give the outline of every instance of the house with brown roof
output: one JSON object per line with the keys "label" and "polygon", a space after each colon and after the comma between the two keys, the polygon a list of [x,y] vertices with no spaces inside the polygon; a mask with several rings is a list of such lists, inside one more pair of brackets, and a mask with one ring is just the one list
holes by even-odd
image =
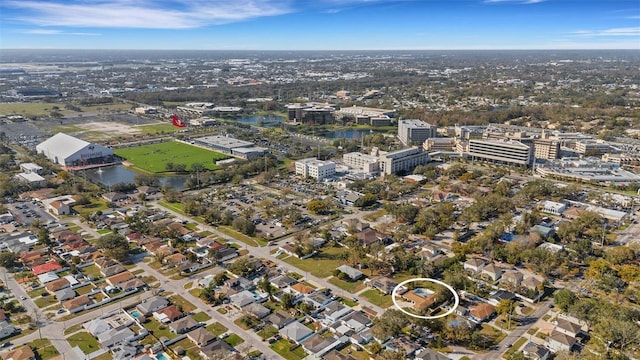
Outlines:
{"label": "house with brown roof", "polygon": [[162,262],[167,265],[177,265],[182,264],[187,262],[187,258],[184,254],[180,253],[174,253],[176,254],[169,255],[165,257],[164,258]]}
{"label": "house with brown roof", "polygon": [[376,244],[387,244],[391,240],[391,236],[371,228],[366,228],[356,234],[357,239],[359,243],[363,246],[367,247]]}
{"label": "house with brown roof", "polygon": [[109,277],[123,272],[127,270],[121,265],[117,263],[115,265],[107,267],[103,267],[101,270],[101,274],[102,273],[104,277]]}
{"label": "house with brown roof", "polygon": [[86,295],[82,295],[80,296],[66,301],[62,303],[62,307],[64,308],[71,314],[78,312],[83,310],[85,305],[90,304],[91,302],[90,298]]}
{"label": "house with brown roof", "polygon": [[167,323],[175,321],[183,317],[184,313],[178,309],[176,305],[172,303],[172,305],[166,307],[162,309],[158,310],[153,313],[153,317],[157,320],[163,323]]}
{"label": "house with brown roof", "polygon": [[205,327],[200,327],[196,329],[188,332],[187,336],[189,340],[199,347],[202,347],[210,343],[216,339],[216,336],[209,331]]}
{"label": "house with brown roof", "polygon": [[562,333],[558,331],[552,330],[546,340],[546,346],[554,352],[562,351],[571,352],[574,347],[578,344],[576,339],[569,335]]}
{"label": "house with brown roof", "polygon": [[94,263],[99,269],[101,269],[109,267],[116,265],[120,264],[119,263],[113,259],[108,257],[102,257],[95,260]]}
{"label": "house with brown roof", "polygon": [[[32,271],[35,276],[40,275],[48,272],[60,270],[62,269],[62,267],[59,263],[55,262],[46,262],[48,263],[43,263],[43,264],[32,267]],[[32,261],[35,257],[40,258],[44,255],[40,254],[36,254],[33,258],[28,259]]]}
{"label": "house with brown roof", "polygon": [[45,285],[45,288],[48,292],[53,293],[59,290],[66,288],[70,286],[70,283],[68,279],[64,278],[60,278],[50,282]]}
{"label": "house with brown roof", "polygon": [[420,294],[412,290],[405,293],[401,295],[402,298],[412,303],[413,305],[413,309],[418,312],[424,311],[430,307],[435,304],[436,297],[435,294],[431,294],[427,295]]}
{"label": "house with brown roof", "polygon": [[36,360],[36,357],[34,353],[31,349],[29,345],[24,345],[12,350],[5,352],[1,355],[3,360]]}
{"label": "house with brown roof", "polygon": [[117,286],[121,283],[131,280],[135,278],[135,275],[129,271],[124,271],[124,272],[114,275],[106,279],[106,281],[109,285],[113,286]]}
{"label": "house with brown roof", "polygon": [[542,285],[542,281],[532,276],[529,276],[522,281],[521,286],[526,289],[531,291],[535,291],[535,292],[539,291],[539,287]]}
{"label": "house with brown roof", "polygon": [[495,312],[495,306],[484,302],[482,302],[477,304],[470,307],[470,313],[469,311],[470,319],[475,322],[479,323],[483,322],[489,319]]}
{"label": "house with brown roof", "polygon": [[314,291],[314,289],[309,286],[302,283],[297,283],[292,285],[291,284],[290,288],[294,294],[296,294],[303,295],[308,294]]}
{"label": "house with brown roof", "polygon": [[49,211],[54,214],[59,216],[62,215],[67,215],[71,214],[72,209],[70,204],[66,202],[63,202],[59,200],[55,200],[49,203]]}
{"label": "house with brown roof", "polygon": [[583,335],[586,333],[582,330],[582,326],[568,320],[562,318],[558,318],[555,322],[555,326],[554,330],[565,334],[575,338],[579,335]]}
{"label": "house with brown roof", "polygon": [[148,285],[145,282],[138,278],[135,278],[130,280],[119,283],[118,286],[120,288],[124,291],[129,291],[142,289]]}

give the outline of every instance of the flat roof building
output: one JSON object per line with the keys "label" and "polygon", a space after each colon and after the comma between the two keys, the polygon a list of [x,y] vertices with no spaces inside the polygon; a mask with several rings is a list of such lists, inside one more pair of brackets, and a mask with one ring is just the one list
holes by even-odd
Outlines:
{"label": "flat roof building", "polygon": [[211,148],[217,151],[229,154],[232,154],[233,150],[238,148],[253,147],[254,143],[237,139],[230,137],[217,135],[215,136],[210,136],[197,138],[193,139],[195,144]]}
{"label": "flat roof building", "polygon": [[436,137],[438,128],[420,120],[412,119],[406,120],[398,120],[398,137],[404,145],[419,144],[423,144],[427,139]]}
{"label": "flat roof building", "polygon": [[484,139],[474,139],[469,141],[469,148],[468,152],[469,156],[475,159],[483,160],[493,162],[519,166],[529,166],[531,162],[531,151],[530,147],[518,141],[506,140]]}
{"label": "flat roof building", "polygon": [[379,161],[378,157],[373,155],[365,154],[358,152],[352,152],[343,155],[343,161],[346,165],[350,167],[366,173],[374,173],[379,172]]}
{"label": "flat roof building", "polygon": [[322,161],[315,158],[309,158],[305,159],[302,159],[295,162],[296,174],[301,175],[304,177],[310,177],[316,179],[317,181],[321,181],[334,175],[335,171],[336,164],[331,161]]}
{"label": "flat roof building", "polygon": [[381,171],[385,174],[395,174],[401,172],[412,172],[417,166],[426,164],[431,161],[429,154],[425,152],[419,147],[411,147],[411,148],[399,150],[381,155],[379,162]]}

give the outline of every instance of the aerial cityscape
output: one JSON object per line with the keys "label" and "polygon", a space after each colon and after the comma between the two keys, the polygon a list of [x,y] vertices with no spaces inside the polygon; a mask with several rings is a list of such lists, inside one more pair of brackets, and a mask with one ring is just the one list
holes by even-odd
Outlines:
{"label": "aerial cityscape", "polygon": [[2,360],[326,359],[331,360],[511,360],[640,359],[640,5],[635,1],[583,1],[537,0],[396,1],[392,0],[242,1],[142,2],[3,1],[0,10],[0,352]]}

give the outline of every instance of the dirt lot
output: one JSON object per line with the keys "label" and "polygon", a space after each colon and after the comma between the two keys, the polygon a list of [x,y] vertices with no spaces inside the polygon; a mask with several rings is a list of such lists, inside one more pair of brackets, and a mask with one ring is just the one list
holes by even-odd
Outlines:
{"label": "dirt lot", "polygon": [[140,130],[129,125],[115,122],[91,122],[87,123],[79,124],[78,127],[90,131],[104,132],[109,134],[128,135],[136,134],[140,133]]}

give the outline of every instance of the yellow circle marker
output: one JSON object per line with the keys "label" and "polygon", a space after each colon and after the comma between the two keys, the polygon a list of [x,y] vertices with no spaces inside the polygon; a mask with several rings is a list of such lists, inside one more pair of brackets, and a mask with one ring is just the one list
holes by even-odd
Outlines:
{"label": "yellow circle marker", "polygon": [[[391,295],[394,306],[399,310],[404,313],[410,316],[417,318],[430,320],[445,317],[453,313],[458,306],[460,301],[459,296],[453,287],[441,281],[435,279],[429,278],[415,278],[406,280],[398,284],[393,290]],[[425,281],[435,283],[439,285],[443,286],[449,290],[453,294],[454,298],[454,304],[448,311],[443,314],[431,316],[425,316],[413,314],[405,310],[397,303],[396,298],[396,294],[401,287],[408,283],[415,282],[418,281]]]}

